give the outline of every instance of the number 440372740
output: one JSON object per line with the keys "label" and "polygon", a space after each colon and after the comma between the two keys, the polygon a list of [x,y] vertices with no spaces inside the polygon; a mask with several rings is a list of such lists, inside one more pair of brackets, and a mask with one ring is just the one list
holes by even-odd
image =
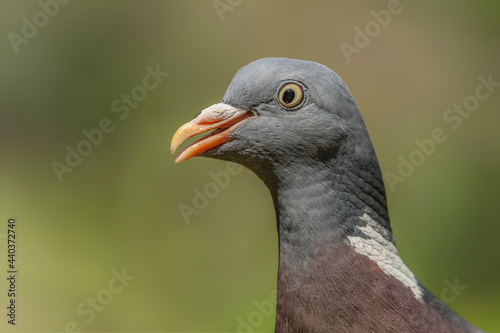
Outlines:
{"label": "number 440372740", "polygon": [[9,269],[14,270],[15,268],[16,245],[15,238],[16,231],[15,230],[15,219],[9,219],[8,222],[8,257]]}

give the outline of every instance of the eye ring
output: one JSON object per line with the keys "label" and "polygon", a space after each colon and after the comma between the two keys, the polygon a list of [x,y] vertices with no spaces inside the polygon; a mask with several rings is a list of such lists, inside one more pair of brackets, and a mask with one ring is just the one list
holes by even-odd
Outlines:
{"label": "eye ring", "polygon": [[304,99],[304,91],[301,85],[294,82],[286,82],[279,89],[277,98],[279,103],[284,107],[288,109],[294,108],[301,103]]}

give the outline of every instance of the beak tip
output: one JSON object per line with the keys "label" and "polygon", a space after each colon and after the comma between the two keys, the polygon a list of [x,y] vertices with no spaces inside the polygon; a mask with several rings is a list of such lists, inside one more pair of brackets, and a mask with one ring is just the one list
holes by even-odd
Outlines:
{"label": "beak tip", "polygon": [[182,155],[184,154],[180,154],[176,156],[174,160],[174,163],[179,163],[183,162],[191,157],[186,158],[186,157]]}
{"label": "beak tip", "polygon": [[172,138],[170,146],[170,150],[171,154],[173,154],[186,138],[186,136],[181,135],[178,130],[174,135]]}

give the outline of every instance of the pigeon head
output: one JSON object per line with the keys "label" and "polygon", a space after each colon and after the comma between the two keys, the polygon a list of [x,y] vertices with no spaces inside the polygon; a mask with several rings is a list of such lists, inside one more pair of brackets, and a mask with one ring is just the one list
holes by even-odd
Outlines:
{"label": "pigeon head", "polygon": [[172,153],[185,139],[206,132],[210,132],[184,148],[176,157],[176,162],[184,161],[197,155],[236,162],[249,168],[261,178],[269,189],[275,205],[279,245],[279,257],[276,326],[276,332],[478,332],[422,286],[398,255],[390,225],[383,182],[378,162],[362,117],[348,88],[336,73],[324,66],[313,62],[280,58],[265,58],[253,62],[239,70],[230,84],[221,102],[204,109],[199,116],[179,128],[172,139]]}
{"label": "pigeon head", "polygon": [[212,130],[209,134],[184,148],[176,157],[176,163],[198,155],[236,162],[250,168],[268,184],[269,178],[280,169],[308,164],[318,164],[333,165],[351,168],[373,170],[373,165],[378,171],[378,163],[362,118],[355,102],[346,85],[337,74],[328,68],[315,62],[283,58],[265,58],[253,62],[240,69],[233,78],[221,102],[205,109],[197,118],[179,128],[172,140],[172,153],[186,139],[197,134]]}

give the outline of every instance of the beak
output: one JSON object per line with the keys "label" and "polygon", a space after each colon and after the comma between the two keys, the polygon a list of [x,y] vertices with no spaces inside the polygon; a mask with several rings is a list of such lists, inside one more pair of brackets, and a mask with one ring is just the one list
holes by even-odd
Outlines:
{"label": "beak", "polygon": [[171,142],[171,153],[173,154],[180,144],[189,138],[196,135],[207,131],[214,130],[201,138],[182,149],[176,157],[174,163],[182,162],[233,139],[234,138],[228,136],[247,119],[255,117],[252,111],[240,109],[224,103],[217,103],[203,110],[199,116],[187,123],[181,126],[174,135]]}

